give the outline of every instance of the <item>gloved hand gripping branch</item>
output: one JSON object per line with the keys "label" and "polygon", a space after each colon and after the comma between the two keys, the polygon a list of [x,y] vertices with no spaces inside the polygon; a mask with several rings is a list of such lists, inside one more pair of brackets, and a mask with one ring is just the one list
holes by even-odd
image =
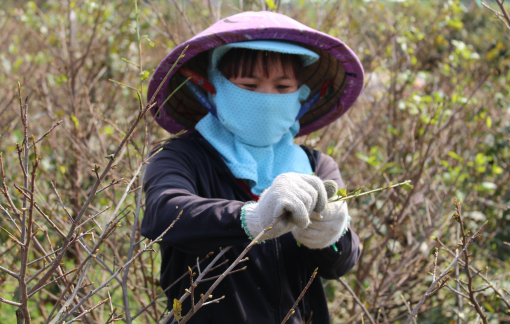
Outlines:
{"label": "gloved hand gripping branch", "polygon": [[336,182],[329,180],[323,181],[315,176],[292,173],[286,173],[276,177],[272,186],[263,192],[258,203],[252,203],[244,206],[241,213],[243,227],[248,236],[252,239],[287,211],[290,214],[279,222],[260,239],[270,239],[291,232],[297,241],[311,249],[320,249],[328,247],[337,242],[339,238],[343,236],[349,228],[350,218],[348,214],[347,204],[343,201],[327,203],[328,199],[332,198],[336,195],[337,187]]}
{"label": "gloved hand gripping branch", "polygon": [[328,203],[326,208],[321,214],[312,212],[310,217],[311,222],[307,228],[297,228],[291,231],[295,239],[302,244],[311,249],[322,249],[333,245],[347,232],[350,222],[350,217],[348,213],[347,203],[343,201]]}
{"label": "gloved hand gripping branch", "polygon": [[[348,229],[350,221],[350,217],[348,214],[347,204],[343,201],[333,202],[328,203],[324,211],[320,213],[314,212],[310,213],[310,224],[305,228],[297,228],[292,231],[292,233],[295,239],[302,244],[311,249],[322,249],[333,245],[345,234]],[[325,180],[324,184],[328,195],[328,199],[335,197],[338,188],[336,182],[331,180]]]}
{"label": "gloved hand gripping branch", "polygon": [[327,194],[326,189],[321,179],[316,176],[294,173],[291,172],[282,174],[275,178],[272,185],[261,194],[259,202],[255,203],[247,204],[242,208],[241,215],[242,226],[249,237],[252,239],[270,225],[286,211],[289,215],[274,225],[272,229],[262,236],[261,240],[269,239],[277,237],[298,228],[304,229],[311,224],[310,215],[313,212],[321,214],[326,208],[327,202]]}

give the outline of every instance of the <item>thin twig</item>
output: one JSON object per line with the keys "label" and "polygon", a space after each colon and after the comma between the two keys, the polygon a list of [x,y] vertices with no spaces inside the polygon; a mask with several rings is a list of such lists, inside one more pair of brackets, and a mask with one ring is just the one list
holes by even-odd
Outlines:
{"label": "thin twig", "polygon": [[20,303],[14,302],[6,299],[2,297],[0,297],[0,302],[1,302],[14,306],[18,307],[22,307],[22,304]]}
{"label": "thin twig", "polygon": [[78,269],[76,268],[74,269],[69,271],[63,274],[55,279],[51,281],[50,281],[36,290],[32,292],[31,291],[28,295],[29,298],[42,289],[55,282],[71,273],[75,272]]}
{"label": "thin twig", "polygon": [[286,323],[289,318],[295,313],[295,309],[300,301],[301,300],[311,284],[317,274],[318,268],[316,268],[312,274],[312,275],[307,284],[292,307],[289,311],[286,316],[281,323],[282,324]]}
{"label": "thin twig", "polygon": [[7,214],[7,215],[9,219],[13,224],[15,226],[19,233],[21,233],[21,230],[16,222],[11,216],[9,212],[0,204],[0,209]]}
{"label": "thin twig", "polygon": [[[407,309],[410,315],[412,312],[410,308],[410,305],[405,298],[403,294],[401,294],[401,298],[402,298]],[[416,319],[414,316],[413,319],[414,324],[417,324]]]}
{"label": "thin twig", "polygon": [[28,146],[29,149],[34,145],[38,143],[51,133],[51,131],[62,123],[62,120],[60,120],[56,122],[48,131],[35,141],[36,142]]}
{"label": "thin twig", "polygon": [[[210,287],[208,290],[195,306],[195,311],[190,310],[186,316],[178,323],[185,324],[203,304],[212,293],[217,286],[233,269],[242,259],[246,254],[254,245],[259,243],[258,240],[268,231],[272,229],[275,224],[288,215],[286,211],[285,213],[272,223],[272,224],[257,235],[240,254],[236,259],[223,273]],[[163,321],[162,324],[168,323],[168,322],[173,314],[172,310]]]}
{"label": "thin twig", "polygon": [[358,305],[362,308],[364,312],[367,316],[372,324],[376,324],[369,312],[366,308],[364,304],[362,303],[348,284],[345,280],[344,278],[340,278],[339,280],[343,285],[349,292]]}
{"label": "thin twig", "polygon": [[19,279],[19,275],[1,266],[0,265],[0,270],[1,270],[12,276],[17,279]]}
{"label": "thin twig", "polygon": [[409,185],[411,184],[411,180],[406,180],[406,181],[399,183],[395,184],[391,184],[385,187],[375,189],[350,195],[332,200],[328,202],[333,202],[342,201],[367,195],[369,195],[373,193],[378,192],[389,189],[405,185]]}
{"label": "thin twig", "polygon": [[473,284],[473,279],[469,265],[469,257],[468,252],[466,248],[466,242],[467,236],[465,233],[463,221],[461,215],[461,207],[460,203],[456,200],[456,213],[454,217],[460,225],[461,236],[462,242],[464,249],[463,248],[464,258],[464,266],[468,280],[467,286],[468,290],[469,297],[476,311],[480,316],[484,324],[488,324],[487,318],[479,304],[474,295]]}
{"label": "thin twig", "polygon": [[[179,282],[185,277],[189,274],[186,271],[184,274],[167,287],[155,298],[147,305],[145,306],[137,313],[132,317],[133,321],[136,318],[154,303],[155,303],[158,298],[164,294],[172,287]],[[213,252],[208,253],[203,259],[199,260],[201,264],[205,259],[207,259],[215,253]],[[192,269],[193,269],[197,266],[193,266]],[[210,262],[214,264],[216,262]],[[200,272],[201,276],[202,272]]]}
{"label": "thin twig", "polygon": [[416,315],[419,309],[425,301],[428,298],[434,293],[439,290],[433,292],[434,286],[435,288],[440,280],[448,274],[450,270],[456,263],[467,248],[474,240],[484,228],[487,224],[483,224],[480,228],[470,239],[465,245],[462,251],[456,255],[454,259],[450,264],[441,274],[436,280],[434,280],[425,294],[415,307],[410,315],[407,320],[405,324],[409,324],[414,316]]}
{"label": "thin twig", "polygon": [[[126,266],[130,264],[136,260],[143,253],[147,251],[151,248],[153,244],[160,241],[163,236],[169,231],[180,218],[181,213],[160,236],[150,243],[145,249],[141,250],[136,254],[122,266],[108,279],[95,289],[91,291],[85,296],[80,300],[80,302],[67,312],[67,314],[61,319],[59,323],[66,320],[70,313],[71,314],[87,300],[92,296],[96,294],[97,292],[103,288],[117,276],[124,268]],[[52,324],[55,322],[52,320]]]}
{"label": "thin twig", "polygon": [[72,320],[66,323],[72,323],[78,320],[82,317],[91,312],[95,309],[108,301],[109,300],[108,298],[103,300],[93,307],[84,312]]}

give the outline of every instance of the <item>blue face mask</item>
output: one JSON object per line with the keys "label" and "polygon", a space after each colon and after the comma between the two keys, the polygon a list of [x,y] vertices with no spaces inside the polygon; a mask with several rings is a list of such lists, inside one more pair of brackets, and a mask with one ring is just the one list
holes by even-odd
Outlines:
{"label": "blue face mask", "polygon": [[217,71],[209,71],[209,79],[216,88],[217,92],[215,96],[209,99],[215,103],[218,119],[209,112],[195,127],[220,154],[232,173],[236,178],[248,180],[253,193],[259,195],[272,184],[275,177],[283,173],[290,172],[305,174],[313,174],[306,152],[292,141],[299,130],[299,122],[295,120],[301,106],[300,101],[306,99],[310,91],[306,85],[301,86],[297,92],[286,94],[270,94],[258,93],[243,89],[235,85],[225,78]]}
{"label": "blue face mask", "polygon": [[288,133],[297,122],[296,118],[300,109],[301,105],[300,101],[306,100],[311,90],[305,85],[301,86],[296,92],[285,94],[268,94],[255,92],[240,88],[218,73],[209,78],[217,90],[217,94],[212,99],[217,109],[218,118],[222,125],[230,131],[242,143],[254,146],[266,146],[275,144],[279,142],[284,134]]}

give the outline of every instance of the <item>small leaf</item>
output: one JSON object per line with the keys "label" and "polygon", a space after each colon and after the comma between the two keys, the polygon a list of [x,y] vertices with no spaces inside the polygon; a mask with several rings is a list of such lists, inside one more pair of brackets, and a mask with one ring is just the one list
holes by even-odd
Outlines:
{"label": "small leaf", "polygon": [[483,302],[483,304],[489,312],[494,313],[495,313],[495,311],[493,307],[487,302]]}
{"label": "small leaf", "polygon": [[73,113],[71,116],[71,118],[74,123],[76,129],[80,128],[79,127],[79,122],[77,118]]}
{"label": "small leaf", "polygon": [[347,196],[347,192],[346,188],[341,188],[343,189],[338,189],[337,191],[337,195],[342,197],[346,197]]}
{"label": "small leaf", "polygon": [[147,79],[150,75],[150,72],[148,71],[144,71],[140,73],[141,79],[143,81]]}
{"label": "small leaf", "polygon": [[492,120],[491,117],[488,116],[486,119],[486,124],[488,128],[491,128],[492,124]]}
{"label": "small leaf", "polygon": [[174,316],[177,321],[180,321],[182,318],[181,314],[182,310],[182,305],[178,299],[174,299],[173,308],[174,312]]}
{"label": "small leaf", "polygon": [[358,189],[354,194],[355,197],[358,197],[361,193],[361,189]]}
{"label": "small leaf", "polygon": [[277,9],[277,7],[274,1],[272,0],[266,0],[266,3],[268,7],[272,10]]}
{"label": "small leaf", "polygon": [[498,165],[494,164],[492,168],[494,174],[500,174],[504,172],[504,170],[500,167]]}
{"label": "small leaf", "polygon": [[452,151],[450,151],[446,154],[453,158],[461,162],[463,161],[463,158],[454,152]]}
{"label": "small leaf", "polygon": [[298,241],[296,241],[298,247],[301,247],[301,243]]}

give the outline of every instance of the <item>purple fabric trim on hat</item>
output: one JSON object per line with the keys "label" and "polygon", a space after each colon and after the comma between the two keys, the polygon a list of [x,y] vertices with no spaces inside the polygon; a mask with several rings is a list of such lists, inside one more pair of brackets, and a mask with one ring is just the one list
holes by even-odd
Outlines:
{"label": "purple fabric trim on hat", "polygon": [[[294,41],[317,47],[328,52],[340,61],[349,75],[355,75],[356,77],[347,76],[345,89],[337,105],[322,117],[306,125],[302,125],[300,131],[296,136],[300,136],[308,134],[323,127],[342,115],[352,106],[362,91],[364,83],[364,73],[363,68],[359,60],[352,50],[340,40],[306,26],[284,15],[271,12],[244,12],[219,21],[186,42],[181,44],[165,57],[156,70],[149,84],[148,97],[150,99],[172,66],[187,45],[189,46],[186,52],[155,98],[156,106],[150,111],[154,115],[165,99],[165,90],[172,75],[187,61],[201,52],[229,43],[259,39],[270,39]],[[186,128],[168,115],[164,108],[160,110],[160,116],[156,120],[160,126],[171,133],[176,133]]]}

